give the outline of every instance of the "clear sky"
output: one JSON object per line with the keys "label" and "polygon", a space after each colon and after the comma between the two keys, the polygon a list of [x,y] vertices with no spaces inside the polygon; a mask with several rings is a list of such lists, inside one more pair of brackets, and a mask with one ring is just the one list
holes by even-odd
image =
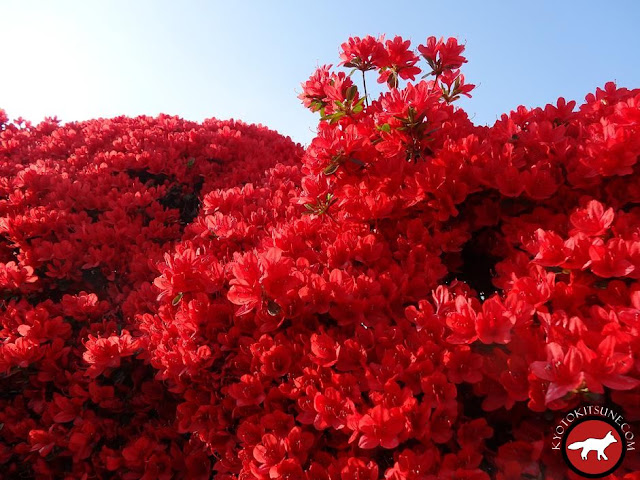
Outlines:
{"label": "clear sky", "polygon": [[318,118],[303,108],[297,98],[301,85],[318,65],[338,62],[338,46],[351,35],[400,35],[419,45],[429,36],[455,36],[466,43],[469,63],[463,68],[467,81],[478,85],[473,98],[460,103],[478,124],[490,124],[517,105],[540,106],[556,100],[558,96],[581,101],[585,95],[612,79],[623,87],[640,87],[640,1],[440,1],[250,1],[128,0],[90,1],[0,0],[0,106],[13,118],[21,116],[34,122],[51,115],[65,121],[111,116],[167,113],[193,120],[235,118],[254,123],[262,123],[306,145],[311,139]]}

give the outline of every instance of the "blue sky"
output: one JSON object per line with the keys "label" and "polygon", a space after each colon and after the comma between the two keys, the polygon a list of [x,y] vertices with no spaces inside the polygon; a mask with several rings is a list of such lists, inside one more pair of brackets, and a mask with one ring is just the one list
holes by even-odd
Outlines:
{"label": "blue sky", "polygon": [[338,62],[338,46],[351,35],[402,35],[416,46],[430,36],[455,36],[466,43],[469,63],[463,68],[467,81],[478,86],[472,99],[460,102],[477,124],[492,124],[499,116],[520,105],[539,106],[556,100],[558,96],[581,101],[587,93],[613,79],[621,86],[640,87],[640,39],[638,32],[640,1],[537,1],[533,2],[487,1],[434,2],[430,1],[234,1],[172,1],[158,0],[64,1],[0,0],[0,106],[12,117],[21,116],[34,122],[51,115],[67,121],[109,116],[168,113],[194,120],[235,118],[254,123],[262,123],[306,145],[311,139],[318,118],[299,105],[300,84],[321,64]]}

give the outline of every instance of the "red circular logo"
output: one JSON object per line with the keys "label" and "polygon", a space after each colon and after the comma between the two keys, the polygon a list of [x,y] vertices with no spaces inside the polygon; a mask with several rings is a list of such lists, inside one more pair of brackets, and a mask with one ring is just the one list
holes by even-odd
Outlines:
{"label": "red circular logo", "polygon": [[608,419],[601,417],[584,417],[570,427],[563,439],[562,451],[566,462],[573,471],[587,478],[601,478],[610,474],[618,468],[622,462],[626,449],[624,438],[617,425]]}

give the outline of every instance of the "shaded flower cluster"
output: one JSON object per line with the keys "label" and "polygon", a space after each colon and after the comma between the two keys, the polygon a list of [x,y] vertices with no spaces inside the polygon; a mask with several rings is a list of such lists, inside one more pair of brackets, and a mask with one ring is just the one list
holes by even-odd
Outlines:
{"label": "shaded flower cluster", "polygon": [[[0,478],[118,478],[129,479],[210,478],[213,464],[209,447],[196,438],[183,435],[175,425],[179,399],[158,377],[150,363],[149,342],[136,317],[155,310],[163,292],[175,298],[174,290],[216,293],[217,273],[199,253],[176,255],[172,250],[201,211],[203,192],[263,182],[273,164],[292,167],[300,161],[301,149],[276,133],[240,122],[209,120],[199,124],[167,116],[99,120],[61,125],[53,118],[35,126],[17,119],[11,122],[0,109],[0,382]],[[194,359],[207,357],[205,348],[190,353]],[[167,254],[167,268],[171,271],[157,270]]]}
{"label": "shaded flower cluster", "polygon": [[[341,45],[341,71],[323,65],[303,85],[302,104],[321,115],[316,137],[306,150],[264,128],[210,120],[200,125],[170,117],[102,120],[63,125],[49,119],[36,127],[0,114],[0,293],[4,302],[0,337],[0,463],[6,473],[43,478],[180,478],[324,480],[545,479],[576,478],[549,445],[559,413],[585,402],[615,407],[632,423],[640,421],[640,92],[608,84],[579,105],[563,100],[539,109],[518,108],[489,127],[475,126],[453,102],[473,90],[461,74],[464,47],[455,40],[430,38],[414,52],[403,38],[354,38]],[[372,99],[349,70],[374,73],[389,89]],[[639,461],[630,454],[612,479],[635,480],[640,471]]]}

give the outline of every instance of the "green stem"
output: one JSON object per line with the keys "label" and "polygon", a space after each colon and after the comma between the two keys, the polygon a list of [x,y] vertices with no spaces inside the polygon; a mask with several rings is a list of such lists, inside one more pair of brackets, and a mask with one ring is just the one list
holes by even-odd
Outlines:
{"label": "green stem", "polygon": [[434,83],[432,89],[433,92],[437,87],[438,77],[439,79],[440,74],[439,73],[435,75]]}
{"label": "green stem", "polygon": [[365,71],[363,69],[362,72],[363,83],[365,99],[366,106],[369,106],[367,90],[366,83],[365,75]]}

